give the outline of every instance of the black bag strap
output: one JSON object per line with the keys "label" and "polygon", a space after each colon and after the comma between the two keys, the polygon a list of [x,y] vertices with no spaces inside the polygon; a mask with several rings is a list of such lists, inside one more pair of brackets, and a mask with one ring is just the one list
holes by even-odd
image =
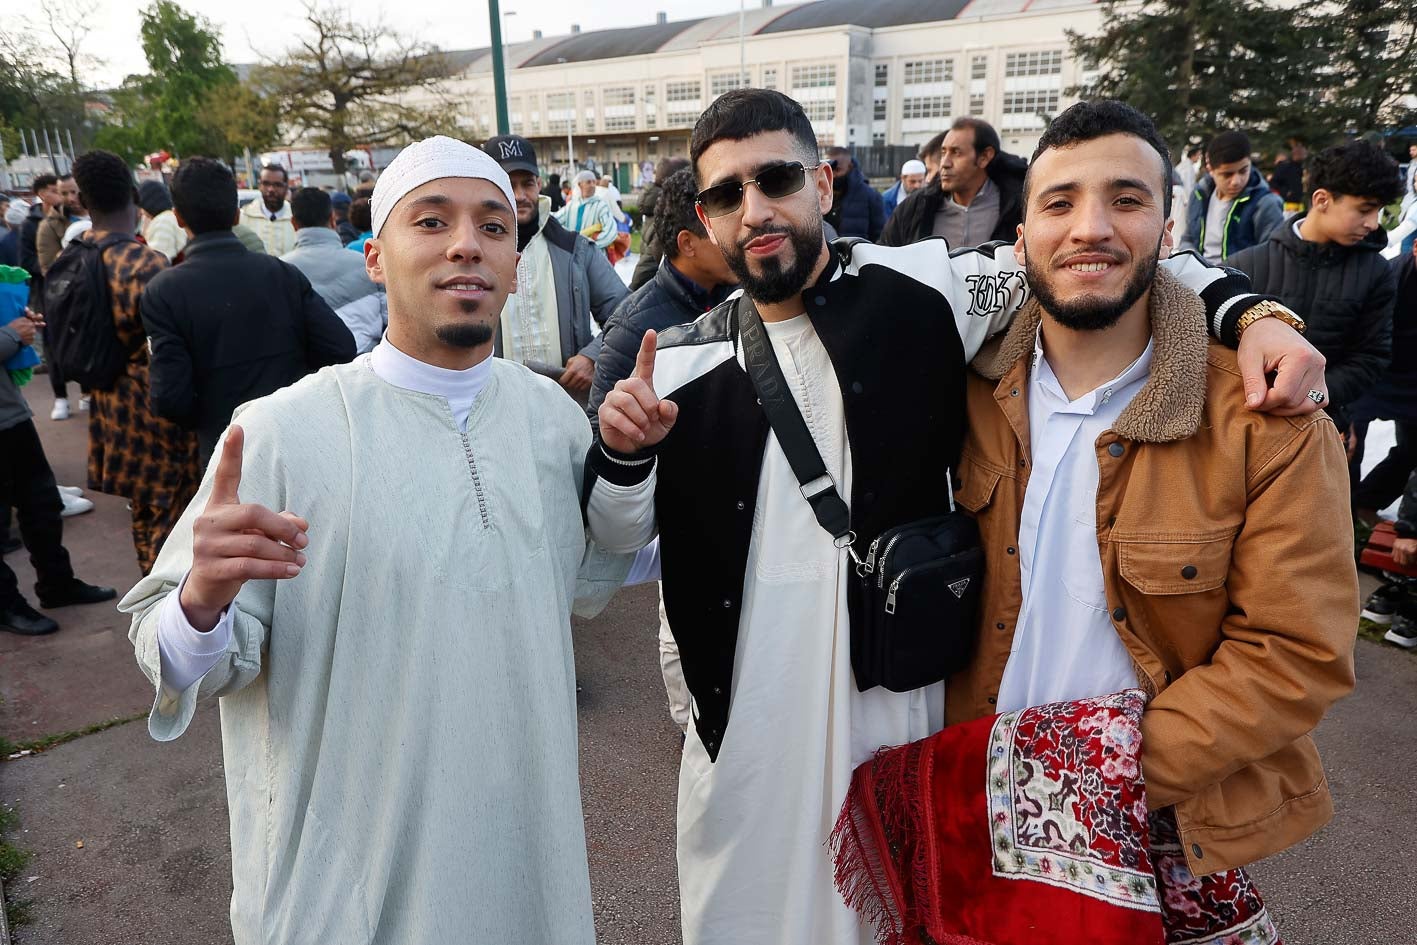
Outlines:
{"label": "black bag strap", "polygon": [[853,547],[856,535],[850,529],[850,511],[826,469],[824,461],[793,397],[755,305],[745,294],[737,302],[742,347],[746,369],[771,427],[799,483],[799,487],[822,528],[832,535],[837,548],[846,548],[855,560],[857,555]]}

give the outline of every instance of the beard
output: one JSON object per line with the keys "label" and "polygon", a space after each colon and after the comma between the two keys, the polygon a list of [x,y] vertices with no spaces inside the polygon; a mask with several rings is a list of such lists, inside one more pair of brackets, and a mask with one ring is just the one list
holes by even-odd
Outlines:
{"label": "beard", "polygon": [[[440,325],[435,330],[435,334],[439,341],[452,347],[465,348],[475,348],[489,343],[493,338],[493,327],[487,322],[461,322],[452,324]],[[465,308],[466,311],[473,311]]]}
{"label": "beard", "polygon": [[1066,299],[1059,297],[1052,283],[1052,271],[1026,255],[1025,270],[1029,286],[1045,312],[1063,327],[1078,331],[1101,331],[1111,327],[1152,287],[1159,262],[1160,239],[1155,252],[1146,255],[1134,262],[1127,280],[1119,296],[1113,297],[1086,294]]}
{"label": "beard", "polygon": [[[721,246],[726,263],[749,298],[764,304],[773,304],[784,301],[802,291],[817,261],[823,240],[821,218],[817,218],[802,227],[772,226],[755,230],[732,247]],[[792,262],[785,268],[777,257],[760,260],[761,272],[755,273],[750,269],[745,249],[746,244],[754,239],[769,234],[784,234],[793,249]]]}

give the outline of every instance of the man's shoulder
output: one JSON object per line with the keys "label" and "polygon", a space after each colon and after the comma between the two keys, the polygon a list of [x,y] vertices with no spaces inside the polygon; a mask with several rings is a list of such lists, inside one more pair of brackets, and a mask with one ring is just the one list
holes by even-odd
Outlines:
{"label": "man's shoulder", "polygon": [[[732,342],[733,315],[741,292],[737,292],[727,300],[690,322],[676,325],[661,332],[657,337],[656,344],[657,350],[677,348],[689,348],[715,343]],[[654,285],[653,280],[639,291]]]}
{"label": "man's shoulder", "polygon": [[1323,410],[1300,416],[1282,416],[1250,410],[1245,404],[1245,390],[1236,352],[1211,339],[1208,343],[1204,426],[1216,431],[1228,442],[1233,442],[1236,434],[1242,432],[1249,439],[1251,456],[1279,449],[1310,428],[1321,424],[1334,425],[1331,419]]}

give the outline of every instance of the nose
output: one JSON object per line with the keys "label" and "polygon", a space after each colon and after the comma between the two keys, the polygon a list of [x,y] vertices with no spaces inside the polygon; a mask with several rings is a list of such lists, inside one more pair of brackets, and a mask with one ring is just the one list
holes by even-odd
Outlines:
{"label": "nose", "polygon": [[1112,220],[1105,201],[1094,199],[1082,199],[1072,217],[1072,225],[1069,236],[1073,242],[1088,245],[1094,245],[1106,242],[1113,236]]}
{"label": "nose", "polygon": [[472,221],[464,221],[451,229],[445,255],[452,262],[480,262],[484,255],[481,248],[478,229]]}
{"label": "nose", "polygon": [[1380,219],[1383,208],[1377,208],[1364,215],[1363,220],[1363,225],[1366,231],[1371,232],[1377,229],[1382,224]]}
{"label": "nose", "polygon": [[744,226],[756,228],[760,227],[771,221],[774,215],[774,200],[764,195],[756,183],[747,183],[744,188],[742,212],[742,221]]}

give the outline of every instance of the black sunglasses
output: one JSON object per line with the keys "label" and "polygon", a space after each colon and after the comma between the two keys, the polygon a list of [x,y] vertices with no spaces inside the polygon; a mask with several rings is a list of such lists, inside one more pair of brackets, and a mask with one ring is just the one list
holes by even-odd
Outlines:
{"label": "black sunglasses", "polygon": [[798,193],[806,184],[806,170],[818,168],[820,164],[806,165],[800,162],[789,162],[768,167],[749,180],[724,182],[705,189],[696,195],[696,200],[708,217],[719,217],[735,212],[741,207],[745,189],[748,184],[755,184],[764,196],[770,199],[779,199]]}

